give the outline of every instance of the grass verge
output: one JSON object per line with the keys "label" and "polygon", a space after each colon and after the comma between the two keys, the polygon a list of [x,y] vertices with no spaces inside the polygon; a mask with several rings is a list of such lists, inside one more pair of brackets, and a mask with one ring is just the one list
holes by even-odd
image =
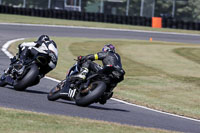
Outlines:
{"label": "grass verge", "polygon": [[87,119],[75,117],[62,116],[58,115],[51,115],[31,112],[19,110],[0,108],[0,131],[2,131],[8,133],[14,133],[12,132],[19,133],[50,133],[81,133],[100,133],[104,132],[113,133],[131,133],[135,132],[140,133],[170,133],[170,131],[160,130],[159,129],[147,128],[132,126],[102,121],[99,121]]}
{"label": "grass verge", "polygon": [[[199,63],[195,61],[196,57],[200,57],[200,52],[198,52],[200,45],[183,44],[179,43],[155,42],[131,40],[106,39],[72,38],[53,38],[58,45],[59,55],[59,59],[57,68],[47,75],[61,80],[65,78],[65,74],[69,68],[73,65],[73,59],[80,55],[85,55],[98,52],[104,44],[108,43],[112,43],[116,46],[117,52],[121,55],[123,66],[126,72],[125,80],[119,84],[117,88],[114,91],[114,97],[130,102],[146,106],[152,108],[172,113],[191,117],[195,118],[200,119],[200,96],[199,98],[200,92],[199,85],[200,77],[200,67]],[[19,42],[11,46],[11,51],[16,52],[16,46]],[[193,53],[193,56],[187,57],[188,53]],[[197,51],[196,53],[193,50]]]}
{"label": "grass verge", "polygon": [[200,31],[188,30],[175,29],[163,28],[155,28],[140,26],[124,25],[120,24],[116,24],[104,23],[96,22],[78,21],[73,20],[55,19],[49,18],[35,17],[18,15],[2,14],[0,14],[0,23],[18,23],[35,24],[40,24],[53,25],[57,25],[74,26],[78,26],[91,27],[108,28],[126,29],[133,30],[141,30],[154,31],[171,32],[183,33],[196,34],[200,34]]}

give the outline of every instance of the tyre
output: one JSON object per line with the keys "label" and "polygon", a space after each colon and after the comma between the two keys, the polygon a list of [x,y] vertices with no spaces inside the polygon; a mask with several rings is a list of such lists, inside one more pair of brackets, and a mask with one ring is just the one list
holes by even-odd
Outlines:
{"label": "tyre", "polygon": [[[106,89],[106,84],[102,81],[96,81],[92,83],[91,83],[88,88],[87,88],[80,93],[76,95],[75,100],[76,104],[79,106],[87,106],[93,103],[97,100],[98,100],[99,97],[101,97]],[[87,90],[86,95],[84,91]]]}
{"label": "tyre", "polygon": [[[5,75],[3,74],[0,78],[0,87],[3,87],[7,85],[8,84],[4,81],[5,79]],[[2,80],[2,78],[3,78],[3,79]]]}
{"label": "tyre", "polygon": [[31,82],[34,82],[39,74],[39,70],[37,66],[38,65],[33,64],[29,69],[29,70],[25,76],[24,75],[23,79],[19,80],[15,80],[14,85],[15,90],[22,91],[23,91],[33,83]]}
{"label": "tyre", "polygon": [[50,101],[54,101],[59,99],[60,97],[60,91],[62,91],[58,89],[57,86],[55,87],[51,90],[47,96],[47,99]]}
{"label": "tyre", "polygon": [[0,87],[3,87],[7,85],[7,83],[5,83],[5,82],[0,80]]}

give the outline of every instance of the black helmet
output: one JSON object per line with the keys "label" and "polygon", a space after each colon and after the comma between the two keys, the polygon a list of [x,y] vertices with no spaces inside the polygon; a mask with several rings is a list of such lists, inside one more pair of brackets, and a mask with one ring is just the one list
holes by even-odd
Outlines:
{"label": "black helmet", "polygon": [[108,44],[104,45],[104,46],[102,50],[104,52],[109,52],[107,51],[115,52],[115,46],[111,44]]}
{"label": "black helmet", "polygon": [[38,38],[37,42],[41,42],[50,41],[50,39],[48,35],[42,35]]}

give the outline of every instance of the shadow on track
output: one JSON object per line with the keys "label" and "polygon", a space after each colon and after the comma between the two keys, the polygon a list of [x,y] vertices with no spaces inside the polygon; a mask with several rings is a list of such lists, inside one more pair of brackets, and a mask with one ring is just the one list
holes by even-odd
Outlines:
{"label": "shadow on track", "polygon": [[16,91],[13,87],[9,86],[5,86],[7,87],[1,87],[4,88],[8,89],[18,92],[23,92],[28,93],[39,94],[43,94],[47,95],[49,93],[47,92],[35,90],[30,90],[20,91]]}
{"label": "shadow on track", "polygon": [[126,112],[130,112],[130,111],[122,109],[111,108],[103,107],[93,105],[87,106],[89,107],[84,107],[78,106],[74,103],[70,101],[55,101],[55,102],[67,104],[72,105],[74,105],[78,107],[84,108],[88,108],[102,110],[115,111]]}
{"label": "shadow on track", "polygon": [[89,105],[91,106],[88,106],[88,108],[95,109],[105,110],[114,111],[126,112],[130,112],[130,111],[122,109],[109,108],[103,107],[93,105]]}
{"label": "shadow on track", "polygon": [[24,92],[30,93],[39,94],[43,94],[47,95],[49,93],[47,92],[40,91],[34,90],[27,90]]}

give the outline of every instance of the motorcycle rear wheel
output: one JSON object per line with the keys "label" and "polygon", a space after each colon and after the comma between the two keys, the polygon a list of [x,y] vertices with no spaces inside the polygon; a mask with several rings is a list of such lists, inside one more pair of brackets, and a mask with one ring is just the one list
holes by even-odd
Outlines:
{"label": "motorcycle rear wheel", "polygon": [[30,69],[23,78],[24,79],[19,80],[15,80],[14,85],[14,89],[19,91],[23,91],[33,83],[31,82],[34,82],[39,74],[39,70],[37,66],[38,65],[33,64],[30,68]]}
{"label": "motorcycle rear wheel", "polygon": [[93,82],[88,86],[92,88],[88,89],[87,87],[88,91],[87,94],[78,93],[75,97],[75,101],[78,106],[84,106],[84,107],[89,105],[93,103],[101,97],[106,89],[106,84],[102,81],[97,81]]}

